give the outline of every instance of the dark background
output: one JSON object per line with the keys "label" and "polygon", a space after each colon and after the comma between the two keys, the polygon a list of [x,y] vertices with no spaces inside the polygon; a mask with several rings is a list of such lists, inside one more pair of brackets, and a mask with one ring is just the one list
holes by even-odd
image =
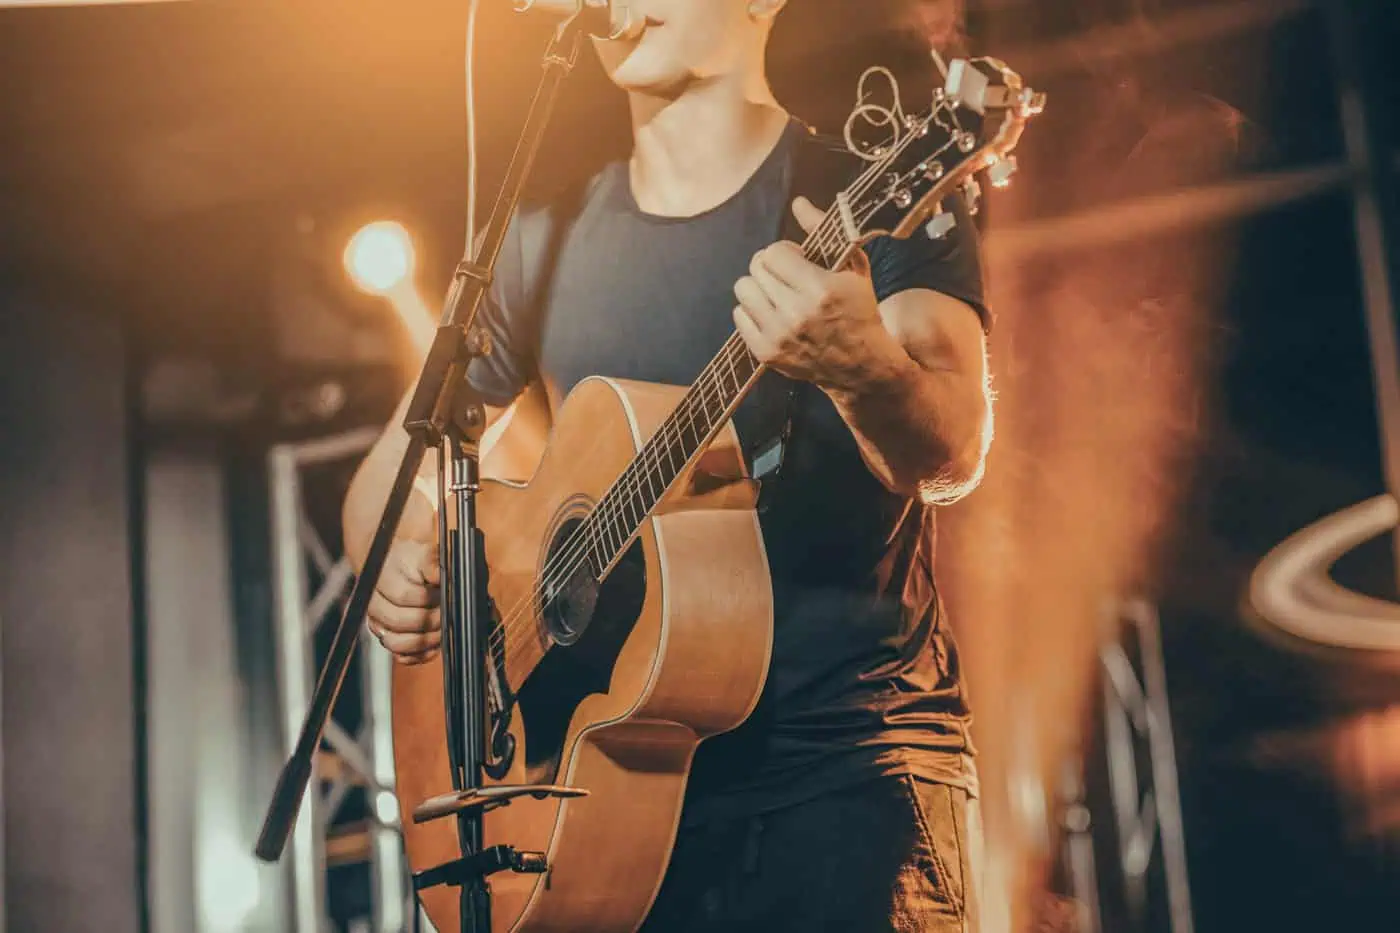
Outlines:
{"label": "dark background", "polygon": [[[435,302],[460,251],[463,204],[462,3],[310,0],[296,4],[210,3],[0,12],[0,526],[5,893],[14,930],[139,930],[144,912],[143,683],[142,451],[158,441],[206,445],[227,463],[240,651],[265,651],[268,603],[261,456],[270,444],[383,421],[403,384],[408,350],[386,310],[345,286],[338,259],[346,237],[363,221],[391,214],[416,231],[423,291]],[[1349,191],[1341,187],[1178,236],[1202,242],[1228,236],[1231,260],[1201,333],[1202,408],[1184,439],[1186,481],[1151,575],[1161,602],[1197,929],[1393,930],[1399,920],[1400,765],[1379,785],[1348,784],[1351,727],[1400,701],[1391,659],[1316,651],[1265,632],[1240,611],[1241,585],[1261,555],[1297,528],[1385,490]],[[1040,186],[1020,220],[1054,217],[1192,181],[1312,168],[1344,160],[1336,75],[1325,14],[1296,3],[1233,4],[1255,12],[1206,41],[1177,40],[1110,57],[1057,43],[1120,24],[1165,23],[1228,3],[1043,3],[972,0],[965,25],[969,47],[1005,57],[1051,93],[1055,105],[1022,150]],[[917,38],[894,28],[883,6],[824,1],[802,10],[774,48],[778,94],[823,129],[845,114],[858,70],[877,59],[925,76]],[[484,17],[483,34],[501,36],[480,59],[483,190],[491,193],[535,77],[540,34],[500,11]],[[538,175],[540,191],[620,150],[624,118],[585,64],[568,92]],[[1360,26],[1359,60],[1383,157],[1393,170],[1400,89],[1395,3],[1345,3]],[[1348,555],[1337,576],[1360,590],[1394,596],[1388,540]],[[1136,175],[1124,168],[1147,139],[1160,141],[1170,170]],[[1169,292],[1179,269],[1145,266],[1132,287]],[[1048,48],[1066,50],[1042,75],[1021,63]],[[1156,132],[1181,111],[1204,116],[1177,135]],[[1105,255],[1073,251],[1052,263],[1105,263]],[[1191,170],[1192,159],[1215,146],[1223,155]]]}

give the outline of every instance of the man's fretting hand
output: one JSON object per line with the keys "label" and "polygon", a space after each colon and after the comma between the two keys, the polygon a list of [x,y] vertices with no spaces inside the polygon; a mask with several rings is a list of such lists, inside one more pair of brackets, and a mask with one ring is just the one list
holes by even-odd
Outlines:
{"label": "man's fretting hand", "polygon": [[[790,377],[815,383],[825,388],[851,390],[865,382],[873,364],[898,346],[883,324],[864,252],[856,249],[850,267],[833,273],[809,261],[796,243],[780,242],[760,251],[753,257],[749,274],[736,283],[734,291],[739,303],[734,312],[735,325],[751,352],[760,361]],[[808,234],[817,228],[825,214],[802,197],[793,202],[794,215]]]}

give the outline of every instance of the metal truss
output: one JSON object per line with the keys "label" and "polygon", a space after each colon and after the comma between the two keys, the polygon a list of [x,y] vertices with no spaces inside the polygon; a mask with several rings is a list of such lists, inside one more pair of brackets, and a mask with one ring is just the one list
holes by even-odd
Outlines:
{"label": "metal truss", "polygon": [[[327,933],[331,928],[327,913],[328,875],[327,846],[341,805],[355,786],[364,786],[369,800],[369,826],[351,836],[342,861],[369,861],[372,881],[370,932],[399,933],[407,929],[417,903],[407,883],[394,786],[391,718],[391,658],[381,650],[364,650],[359,658],[362,681],[361,729],[353,736],[333,718],[327,727],[313,780],[296,823],[289,851],[292,897],[290,929],[296,933]],[[379,433],[366,429],[312,442],[280,445],[269,451],[270,502],[277,631],[277,680],[286,754],[290,754],[308,706],[318,660],[313,643],[317,631],[337,618],[354,575],[346,558],[332,554],[308,514],[303,495],[304,485],[315,482],[316,470],[360,459]]]}
{"label": "metal truss", "polygon": [[[3,732],[3,682],[0,682],[0,933],[5,933],[7,922],[6,916],[5,877],[6,873],[5,862],[5,825],[3,751],[4,747]],[[0,664],[0,676],[3,676],[3,664]],[[0,634],[3,634],[3,623],[0,623]],[[4,653],[0,653],[1,660]]]}
{"label": "metal truss", "polygon": [[[1062,859],[1079,912],[1076,930],[1087,933],[1126,929],[1172,933],[1194,933],[1175,752],[1157,610],[1142,600],[1123,604],[1115,615],[1113,635],[1103,641],[1099,653],[1099,671],[1102,690],[1102,757],[1065,769]],[[1115,856],[1111,864],[1100,866],[1098,859],[1106,850]],[[1100,772],[1107,779],[1099,786]]]}
{"label": "metal truss", "polygon": [[1400,587],[1400,417],[1400,337],[1397,332],[1394,285],[1400,273],[1395,257],[1395,189],[1394,167],[1377,134],[1360,61],[1358,23],[1341,2],[1326,7],[1333,62],[1338,75],[1337,94],[1346,153],[1344,181],[1350,184],[1359,276],[1364,304],[1387,493],[1310,523],[1271,550],[1253,571],[1248,590],[1249,603],[1260,619],[1297,638],[1331,647],[1390,654],[1400,651],[1395,622],[1400,619],[1400,603],[1344,589],[1330,577],[1330,567],[1346,553],[1367,540],[1389,532],[1393,534],[1396,587]]}

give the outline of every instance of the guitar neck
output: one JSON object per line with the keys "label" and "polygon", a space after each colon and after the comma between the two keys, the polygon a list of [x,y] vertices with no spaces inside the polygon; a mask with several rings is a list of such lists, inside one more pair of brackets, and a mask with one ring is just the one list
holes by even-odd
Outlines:
{"label": "guitar neck", "polygon": [[[748,349],[738,332],[734,332],[702,372],[673,411],[596,506],[586,522],[584,533],[589,549],[588,560],[600,579],[607,575],[641,525],[685,470],[707,447],[754,386],[765,367]],[[802,245],[804,256],[828,269],[840,267],[856,246],[845,234],[838,203]]]}

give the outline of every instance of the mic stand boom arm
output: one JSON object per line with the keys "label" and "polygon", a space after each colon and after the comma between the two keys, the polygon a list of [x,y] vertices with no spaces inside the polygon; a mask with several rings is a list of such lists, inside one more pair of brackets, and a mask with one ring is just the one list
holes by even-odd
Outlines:
{"label": "mic stand boom arm", "polygon": [[[468,483],[453,482],[454,493],[472,495],[478,466],[476,442],[484,425],[483,409],[466,384],[465,375],[470,359],[485,349],[466,338],[489,284],[511,220],[531,170],[563,80],[575,63],[585,30],[577,16],[558,30],[545,53],[541,78],[475,258],[468,243],[466,258],[458,265],[446,301],[446,307],[406,413],[404,425],[410,439],[363,566],[335,632],[294,750],[280,773],[254,852],[262,861],[279,860],[289,838],[312,773],[314,755],[343,684],[358,637],[398,525],[427,450],[449,440],[456,456],[467,457]],[[481,719],[456,725],[449,720],[449,737],[455,730],[463,745],[460,770],[468,788],[481,788],[484,758],[484,690],[487,661],[479,621],[487,615],[478,604],[486,589],[474,579],[452,579],[459,570],[474,578],[480,573],[479,561],[455,560],[443,568],[443,594],[451,593],[466,613],[459,617],[466,627],[457,652],[450,651],[451,632],[446,631],[451,609],[444,600],[444,659],[456,652],[453,666],[467,675],[465,684],[444,663],[444,676],[461,688],[459,708],[468,720],[479,715]],[[479,849],[481,808],[478,804],[457,812],[466,857],[483,854],[465,851],[467,842]],[[480,543],[478,529],[459,526],[458,541]],[[484,892],[462,916],[463,928],[471,928],[468,915],[485,907]],[[529,858],[515,860],[516,870],[537,870]],[[458,508],[458,515],[474,519],[474,508]],[[463,887],[465,909],[469,887],[477,887],[469,877]],[[471,924],[482,933],[491,927]]]}

